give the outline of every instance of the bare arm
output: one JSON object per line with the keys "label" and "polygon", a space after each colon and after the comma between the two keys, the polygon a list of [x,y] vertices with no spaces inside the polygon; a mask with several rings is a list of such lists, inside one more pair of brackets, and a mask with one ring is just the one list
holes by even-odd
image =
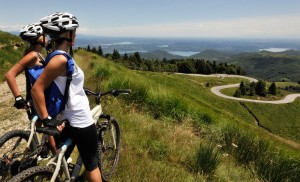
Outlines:
{"label": "bare arm", "polygon": [[31,92],[35,107],[40,118],[42,119],[47,118],[48,114],[46,106],[44,91],[55,79],[56,77],[61,76],[65,76],[66,74],[66,66],[67,60],[65,56],[61,55],[57,55],[52,58],[40,76],[36,81],[33,87],[32,88]]}
{"label": "bare arm", "polygon": [[16,77],[25,70],[26,67],[32,67],[36,62],[38,58],[36,54],[37,53],[31,52],[25,56],[15,65],[6,73],[5,78],[10,89],[15,97],[21,95],[16,81]]}

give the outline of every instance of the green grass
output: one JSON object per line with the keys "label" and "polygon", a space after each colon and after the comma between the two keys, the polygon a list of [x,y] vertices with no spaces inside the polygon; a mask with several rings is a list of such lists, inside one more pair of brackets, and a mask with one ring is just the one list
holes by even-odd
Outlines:
{"label": "green grass", "polygon": [[[265,150],[269,151],[269,141],[276,144],[276,151],[284,151],[288,155],[284,159],[300,156],[296,149],[281,142],[255,125],[253,117],[238,102],[220,98],[209,92],[212,86],[241,82],[241,79],[229,78],[207,78],[127,70],[123,67],[105,59],[99,57],[81,50],[76,53],[76,59],[81,67],[85,70],[87,87],[104,91],[113,88],[130,88],[134,92],[129,96],[123,96],[117,99],[109,99],[104,102],[104,110],[113,115],[120,121],[122,142],[122,148],[120,161],[117,172],[114,176],[113,181],[202,181],[210,180],[217,181],[239,181],[263,178],[259,171],[258,165],[252,166],[252,161],[259,161],[254,154]],[[233,149],[225,150],[214,166],[214,162],[215,146],[224,142],[223,137],[224,133],[222,129],[227,125],[236,125],[242,130],[249,130],[252,134],[243,135],[237,144],[244,149],[238,152]],[[211,172],[201,172],[201,165],[206,166],[200,163],[196,168],[197,160],[201,161],[201,156],[212,156],[210,161],[212,168]],[[199,147],[201,143],[213,144]],[[264,114],[254,111],[259,117]],[[276,153],[270,157],[276,159]],[[274,118],[269,114],[268,119]],[[230,157],[223,157],[226,153]],[[264,105],[273,108],[273,105]],[[260,141],[256,138],[265,138]],[[297,102],[289,105],[295,106]],[[254,108],[259,104],[253,104]],[[194,158],[198,154],[199,158]]]}
{"label": "green grass", "polygon": [[13,45],[16,43],[23,43],[21,39],[22,38],[17,37],[5,32],[0,31],[0,80],[3,81],[5,73],[16,63],[22,58],[22,54],[25,48],[25,46],[21,46],[20,48],[16,49],[14,49]]}

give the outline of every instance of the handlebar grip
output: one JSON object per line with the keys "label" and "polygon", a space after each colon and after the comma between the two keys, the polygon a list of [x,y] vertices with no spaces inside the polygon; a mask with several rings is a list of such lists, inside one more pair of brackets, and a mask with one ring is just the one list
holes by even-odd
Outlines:
{"label": "handlebar grip", "polygon": [[39,127],[41,128],[36,128],[36,130],[38,133],[42,133],[53,136],[59,135],[60,133],[56,128],[52,127]]}
{"label": "handlebar grip", "polygon": [[125,89],[123,90],[114,90],[110,93],[112,94],[110,95],[117,96],[121,94],[130,94],[131,92],[131,90],[129,89]]}

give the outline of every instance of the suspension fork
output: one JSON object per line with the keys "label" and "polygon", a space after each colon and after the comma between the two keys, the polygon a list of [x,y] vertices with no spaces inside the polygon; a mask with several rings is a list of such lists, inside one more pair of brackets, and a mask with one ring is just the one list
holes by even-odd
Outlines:
{"label": "suspension fork", "polygon": [[[100,118],[105,118],[107,122],[107,126],[105,126],[109,128],[106,128],[110,130],[109,131],[112,137],[111,139],[113,143],[114,147],[115,150],[117,147],[116,141],[115,138],[116,137],[114,132],[114,128],[113,128],[111,123],[112,117],[109,115],[102,114],[101,113]],[[104,144],[104,141],[103,142]]]}

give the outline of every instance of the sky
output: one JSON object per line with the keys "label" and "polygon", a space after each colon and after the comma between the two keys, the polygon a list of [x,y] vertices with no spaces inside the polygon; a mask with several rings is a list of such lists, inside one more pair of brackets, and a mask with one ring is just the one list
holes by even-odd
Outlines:
{"label": "sky", "polygon": [[119,37],[168,37],[172,38],[176,37],[181,38],[237,38],[260,39],[287,39],[300,40],[300,0],[146,0],[88,0],[84,1],[66,0],[62,1],[54,0],[45,1],[37,0],[24,1],[20,0],[12,0],[6,1],[2,0],[0,8],[0,30],[7,31],[18,31],[27,24],[37,22],[42,18],[55,12],[64,11],[74,14],[78,19],[80,26],[78,29],[78,33],[86,35],[108,36]]}

